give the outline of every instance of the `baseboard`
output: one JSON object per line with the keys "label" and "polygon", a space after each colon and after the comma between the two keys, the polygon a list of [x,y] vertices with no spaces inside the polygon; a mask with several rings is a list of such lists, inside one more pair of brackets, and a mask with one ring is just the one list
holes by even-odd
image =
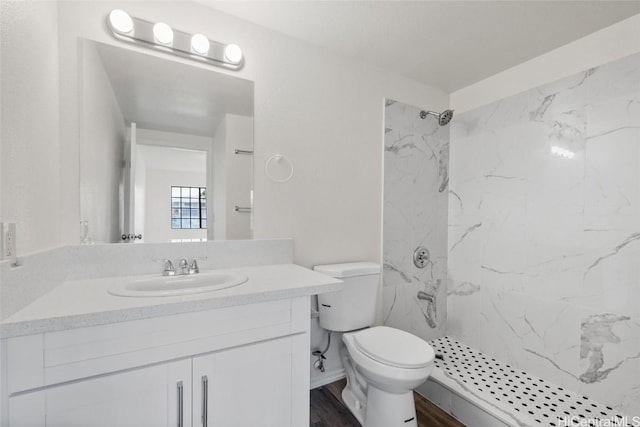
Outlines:
{"label": "baseboard", "polygon": [[340,368],[332,371],[328,371],[316,376],[311,378],[310,389],[314,389],[344,378],[346,374],[344,369]]}

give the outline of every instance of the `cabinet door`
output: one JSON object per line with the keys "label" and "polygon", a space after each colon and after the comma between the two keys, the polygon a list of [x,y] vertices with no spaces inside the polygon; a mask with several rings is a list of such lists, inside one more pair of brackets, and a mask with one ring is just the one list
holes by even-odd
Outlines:
{"label": "cabinet door", "polygon": [[33,426],[60,427],[126,427],[191,426],[191,360],[189,359],[80,381],[11,397],[9,401],[9,427],[29,427]]}
{"label": "cabinet door", "polygon": [[283,427],[292,426],[292,352],[295,340],[292,336],[222,351],[193,359],[193,426],[212,427]]}

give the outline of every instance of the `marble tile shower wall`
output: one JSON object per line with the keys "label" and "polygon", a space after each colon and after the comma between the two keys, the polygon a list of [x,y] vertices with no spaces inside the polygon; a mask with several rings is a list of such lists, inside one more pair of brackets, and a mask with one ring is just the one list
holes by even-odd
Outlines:
{"label": "marble tile shower wall", "polygon": [[[385,114],[383,261],[383,307],[384,323],[410,332],[427,340],[442,336],[446,328],[447,213],[449,146],[449,128],[439,126],[435,117],[429,115],[425,120],[418,117],[421,109],[387,99]],[[419,245],[428,249],[430,260],[424,269],[418,269],[413,262],[413,252]],[[434,303],[425,298],[425,294],[435,296]]]}
{"label": "marble tile shower wall", "polygon": [[[628,415],[640,415],[640,209],[640,55],[634,55],[453,117],[451,128],[451,174],[449,195],[448,280],[448,334],[473,347],[531,373],[615,407]],[[554,145],[575,154],[572,159],[551,154]]]}

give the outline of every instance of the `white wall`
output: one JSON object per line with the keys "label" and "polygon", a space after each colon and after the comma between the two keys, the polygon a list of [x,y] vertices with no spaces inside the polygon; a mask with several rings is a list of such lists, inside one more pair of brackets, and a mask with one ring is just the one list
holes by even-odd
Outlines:
{"label": "white wall", "polygon": [[126,127],[123,116],[97,50],[94,44],[84,43],[82,47],[82,114],[80,134],[80,173],[82,177],[80,194],[81,220],[88,221],[90,239],[96,242],[119,242],[122,231],[119,224],[119,203],[118,190],[122,176],[122,168]]}
{"label": "white wall", "polygon": [[[136,152],[134,156],[135,160],[134,173],[134,181],[133,185],[134,189],[134,229],[132,230],[133,234],[141,234],[142,238],[139,242],[145,242],[145,238],[147,238],[146,227],[146,195],[147,167],[144,155],[141,149],[145,146],[136,145]],[[148,242],[154,242],[154,240],[147,239]],[[134,238],[133,243],[138,242]]]}
{"label": "white wall", "polygon": [[[55,2],[4,1],[0,2],[1,12],[0,36],[2,57],[1,66],[1,173],[0,221],[17,222],[17,252],[22,254],[44,248],[56,246],[60,243],[61,206],[59,199],[62,189],[59,179],[60,157],[64,155],[59,149],[58,130],[59,109],[58,72],[58,8]],[[79,239],[79,219],[77,209],[69,221],[69,230],[73,230],[73,237]],[[77,182],[74,191],[77,198],[78,187]],[[76,162],[72,167],[78,167]]]}
{"label": "white wall", "polygon": [[[215,70],[255,81],[255,193],[254,238],[291,237],[295,238],[295,262],[307,266],[322,263],[363,259],[376,260],[380,258],[383,113],[384,97],[435,109],[448,106],[448,94],[346,58],[338,57],[323,50],[196,4],[177,2],[60,2],[61,34],[61,87],[65,106],[62,120],[65,161],[71,167],[77,163],[77,136],[73,133],[77,112],[74,95],[77,91],[77,38],[88,38],[123,47],[152,52],[117,41],[107,34],[103,21],[110,10],[119,7],[138,17],[153,21],[165,20],[176,28],[195,33],[200,32],[223,42],[237,42],[246,54],[246,66],[239,72]],[[273,183],[264,176],[264,161],[276,152],[287,155],[294,163],[296,174],[290,182],[283,184]],[[64,229],[77,230],[77,201],[66,204]],[[77,187],[78,175],[70,171],[64,173],[62,182],[70,188]],[[76,241],[64,232],[65,243]]]}
{"label": "white wall", "polygon": [[208,240],[218,239],[222,240],[227,239],[227,201],[226,197],[227,157],[227,122],[224,118],[219,123],[213,136],[213,141],[212,148],[208,153],[207,163],[208,171],[208,177],[207,188],[209,189],[208,198],[212,203],[208,203],[208,216],[210,221],[208,229]]}
{"label": "white wall", "polygon": [[451,93],[450,104],[458,114],[504,98],[588,69],[635,53],[640,51],[640,14],[638,14],[552,51],[499,73],[467,87]]}
{"label": "white wall", "polygon": [[247,155],[235,154],[235,149],[248,150],[253,150],[253,118],[237,115],[227,114],[225,118],[227,146],[225,163],[227,171],[225,196],[226,198],[226,233],[228,239],[248,239],[252,238],[251,221],[251,213],[235,212],[235,206],[251,207],[252,171],[252,162],[253,156]]}
{"label": "white wall", "polygon": [[246,212],[235,212],[235,206],[250,207],[253,171],[252,166],[253,156],[249,155],[235,154],[235,149],[251,151],[253,147],[253,117],[226,114],[217,127],[213,139],[213,149],[209,152],[208,163],[209,170],[208,197],[211,202],[209,206],[210,217],[214,219],[209,228],[209,239],[252,239],[252,234],[251,214]]}

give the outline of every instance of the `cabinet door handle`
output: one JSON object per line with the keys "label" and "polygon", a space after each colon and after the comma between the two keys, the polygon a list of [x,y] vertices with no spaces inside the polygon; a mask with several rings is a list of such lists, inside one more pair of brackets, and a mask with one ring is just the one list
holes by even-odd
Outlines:
{"label": "cabinet door handle", "polygon": [[203,427],[208,427],[208,378],[206,375],[201,377],[202,385],[202,423]]}
{"label": "cabinet door handle", "polygon": [[177,421],[177,427],[183,427],[183,401],[184,397],[183,390],[183,382],[178,380],[177,385],[177,397],[178,402]]}

